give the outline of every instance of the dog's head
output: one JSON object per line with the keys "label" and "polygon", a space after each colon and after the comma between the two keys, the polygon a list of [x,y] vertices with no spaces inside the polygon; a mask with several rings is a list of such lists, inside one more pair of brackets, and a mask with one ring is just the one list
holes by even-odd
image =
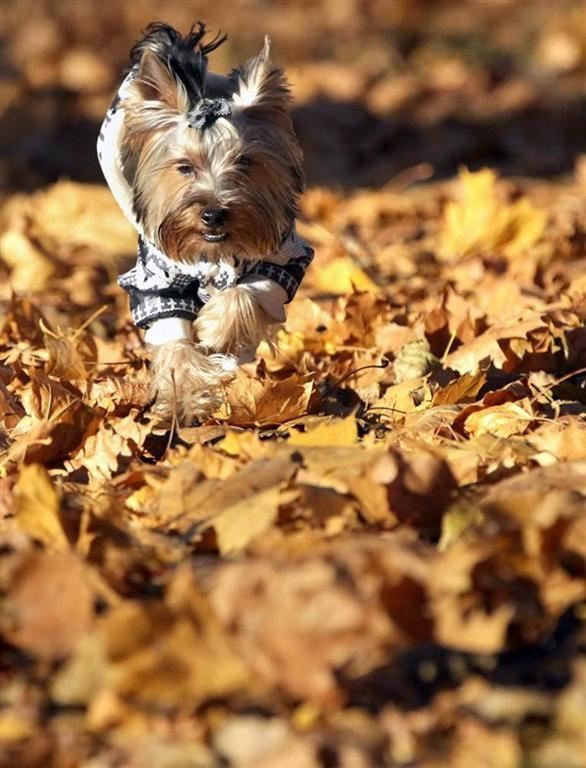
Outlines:
{"label": "dog's head", "polygon": [[205,27],[201,24],[184,37],[166,24],[150,24],[143,39],[134,46],[130,56],[136,73],[124,101],[125,117],[122,150],[123,172],[134,193],[134,212],[145,234],[172,259],[191,260],[202,254],[215,259],[227,254],[253,259],[265,257],[277,251],[296,214],[298,198],[303,188],[302,157],[289,114],[291,95],[284,71],[270,62],[268,37],[260,53],[227,77],[207,73],[207,56],[226,39],[219,36],[204,44]]}

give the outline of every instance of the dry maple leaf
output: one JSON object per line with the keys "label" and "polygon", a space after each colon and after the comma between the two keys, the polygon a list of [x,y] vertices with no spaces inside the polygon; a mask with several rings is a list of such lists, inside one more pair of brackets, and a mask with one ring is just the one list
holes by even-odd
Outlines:
{"label": "dry maple leaf", "polygon": [[[461,373],[471,373],[491,362],[496,368],[509,372],[523,370],[524,359],[528,357],[530,366],[532,356],[540,355],[541,367],[554,366],[556,362],[555,352],[560,348],[552,322],[546,313],[536,312],[528,312],[517,319],[494,325],[474,340],[451,353],[445,359],[445,364]],[[572,326],[575,320],[571,320]]]}
{"label": "dry maple leaf", "polygon": [[487,376],[482,370],[475,373],[468,373],[464,374],[450,383],[445,387],[436,391],[433,397],[432,406],[464,403],[476,397],[486,382]]}
{"label": "dry maple leaf", "polygon": [[22,401],[28,415],[22,418],[12,432],[13,441],[6,455],[5,461],[7,466],[13,466],[19,462],[44,464],[56,459],[63,459],[78,448],[99,422],[99,418],[95,411],[84,403],[78,390],[72,386],[66,386],[36,371],[31,377],[31,387],[23,392]]}
{"label": "dry maple leaf", "polygon": [[446,205],[443,229],[440,241],[440,251],[445,258],[469,257],[481,252],[496,252],[512,258],[520,255],[533,245],[542,235],[548,215],[536,209],[527,199],[523,198],[512,204],[503,203],[498,200],[495,190],[496,174],[488,169],[473,173],[465,169],[459,175],[460,197],[459,202],[450,202]]}
{"label": "dry maple leaf", "polygon": [[268,379],[264,381],[239,375],[227,389],[227,400],[228,414],[225,418],[233,426],[264,426],[281,424],[306,414],[314,385],[312,375],[301,376],[295,375],[283,380],[272,380]]}
{"label": "dry maple leaf", "polygon": [[[214,529],[217,521],[224,537],[221,542],[229,549],[244,548],[254,535],[272,523],[281,502],[281,490],[297,473],[299,466],[298,458],[292,456],[292,451],[285,451],[278,457],[254,460],[239,472],[222,479],[205,479],[192,461],[185,461],[172,469],[166,481],[161,485],[157,499],[152,505],[152,510],[160,526],[179,531],[187,538],[198,538],[207,529]],[[260,500],[259,515],[257,519],[254,501],[257,496]]]}

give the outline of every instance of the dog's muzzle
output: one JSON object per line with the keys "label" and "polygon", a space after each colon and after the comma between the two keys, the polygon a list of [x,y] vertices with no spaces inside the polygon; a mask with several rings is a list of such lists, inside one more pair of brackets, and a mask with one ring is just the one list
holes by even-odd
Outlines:
{"label": "dog's muzzle", "polygon": [[228,209],[220,207],[207,207],[202,212],[200,218],[207,230],[203,235],[204,240],[208,242],[220,242],[226,239],[228,235],[223,228],[226,222],[228,215]]}

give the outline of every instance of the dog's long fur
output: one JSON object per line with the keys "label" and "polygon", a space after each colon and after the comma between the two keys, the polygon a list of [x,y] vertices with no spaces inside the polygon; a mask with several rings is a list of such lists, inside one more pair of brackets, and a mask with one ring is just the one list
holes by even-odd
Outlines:
{"label": "dog's long fur", "polygon": [[207,349],[203,349],[193,341],[184,339],[151,347],[151,379],[150,394],[155,403],[152,411],[164,420],[175,416],[180,424],[190,423],[195,418],[205,418],[218,409],[223,401],[223,386],[233,378],[237,368],[237,363],[235,358],[220,354],[209,355]]}
{"label": "dog's long fur", "polygon": [[[189,263],[204,257],[211,261],[229,258],[260,260],[277,253],[285,232],[292,227],[303,186],[302,155],[294,133],[289,112],[291,97],[284,71],[270,62],[268,37],[260,53],[228,77],[207,73],[207,56],[226,39],[220,35],[205,43],[205,28],[201,24],[184,37],[166,24],[150,24],[143,38],[132,48],[131,61],[137,72],[126,94],[121,154],[123,175],[133,191],[133,210],[142,233],[172,260]],[[183,422],[209,416],[221,403],[223,386],[235,373],[235,359],[249,359],[262,339],[272,344],[275,327],[252,293],[243,285],[216,293],[201,311],[195,324],[195,341],[183,339],[152,348],[152,389],[158,414],[168,418],[174,411]],[[230,117],[219,117],[203,130],[193,129],[197,107],[211,98],[229,101]],[[210,232],[202,223],[202,211],[220,207],[228,216],[215,242],[210,242]]]}
{"label": "dog's long fur", "polygon": [[262,341],[266,341],[272,351],[276,350],[274,326],[258,302],[244,286],[236,286],[215,295],[203,308],[195,323],[195,330],[198,340],[208,349],[236,356],[240,360],[247,360]]}

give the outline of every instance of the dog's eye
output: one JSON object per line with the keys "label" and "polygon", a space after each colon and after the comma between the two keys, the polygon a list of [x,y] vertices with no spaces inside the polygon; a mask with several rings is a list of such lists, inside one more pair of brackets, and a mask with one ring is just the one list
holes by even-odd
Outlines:
{"label": "dog's eye", "polygon": [[180,174],[186,176],[190,175],[195,173],[195,170],[193,166],[188,164],[182,164],[177,166],[177,169]]}
{"label": "dog's eye", "polygon": [[236,158],[236,163],[239,167],[244,168],[249,168],[254,163],[251,157],[247,155],[241,155]]}

